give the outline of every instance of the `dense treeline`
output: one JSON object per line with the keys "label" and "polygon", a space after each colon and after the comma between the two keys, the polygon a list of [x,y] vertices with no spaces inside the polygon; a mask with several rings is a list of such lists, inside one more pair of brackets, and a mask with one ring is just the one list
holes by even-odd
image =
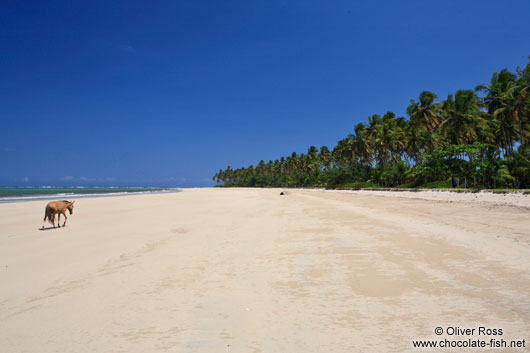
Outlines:
{"label": "dense treeline", "polygon": [[332,188],[341,187],[415,187],[419,186],[434,187],[521,188],[530,188],[530,61],[523,70],[518,67],[515,73],[506,69],[493,73],[490,82],[478,86],[473,90],[460,90],[441,101],[437,101],[438,96],[428,91],[421,92],[417,101],[411,100],[406,112],[409,119],[388,112],[382,116],[371,115],[367,122],[356,124],[353,132],[343,139],[331,150],[324,146],[318,149],[312,145],[305,154],[293,152],[290,156],[266,163],[262,160],[257,165],[233,170],[230,166],[214,175],[214,180],[226,186],[277,186],[288,187],[315,186]]}

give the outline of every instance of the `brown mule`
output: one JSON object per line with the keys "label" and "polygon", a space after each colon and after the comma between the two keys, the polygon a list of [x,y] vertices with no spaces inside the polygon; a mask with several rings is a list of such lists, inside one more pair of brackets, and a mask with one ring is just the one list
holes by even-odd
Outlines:
{"label": "brown mule", "polygon": [[[63,214],[65,219],[63,226],[64,228],[67,219],[66,212],[67,209],[72,215],[75,201],[71,202],[66,200],[62,200],[60,201],[52,201],[48,203],[45,210],[45,215],[43,220],[44,223],[47,220],[54,226],[52,227],[55,228],[55,215],[58,214],[58,227],[60,227],[60,215]],[[42,228],[44,229],[44,224],[43,222]]]}

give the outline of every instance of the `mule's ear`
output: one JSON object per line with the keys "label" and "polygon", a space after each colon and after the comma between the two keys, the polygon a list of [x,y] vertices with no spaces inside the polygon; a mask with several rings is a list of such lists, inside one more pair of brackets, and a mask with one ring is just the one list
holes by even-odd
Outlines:
{"label": "mule's ear", "polygon": [[75,202],[75,200],[70,203],[74,204]]}

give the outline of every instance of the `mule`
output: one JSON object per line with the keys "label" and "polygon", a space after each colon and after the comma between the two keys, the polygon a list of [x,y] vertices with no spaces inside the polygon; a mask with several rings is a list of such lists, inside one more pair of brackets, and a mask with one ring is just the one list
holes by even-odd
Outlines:
{"label": "mule", "polygon": [[[66,224],[67,217],[66,214],[67,209],[71,215],[73,214],[74,202],[76,201],[71,202],[66,200],[62,200],[60,201],[52,201],[48,203],[45,209],[45,215],[43,220],[44,223],[47,220],[54,226],[52,227],[55,228],[55,215],[58,215],[58,219],[57,226],[61,228],[60,221],[60,215],[62,214],[65,219],[63,224],[63,228]],[[43,222],[42,228],[44,229],[44,224]]]}

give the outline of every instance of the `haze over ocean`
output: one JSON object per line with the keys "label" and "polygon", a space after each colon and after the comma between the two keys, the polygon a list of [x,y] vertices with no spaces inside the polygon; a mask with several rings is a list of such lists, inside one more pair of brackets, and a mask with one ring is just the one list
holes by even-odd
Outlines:
{"label": "haze over ocean", "polygon": [[459,88],[473,89],[478,84],[489,81],[492,72],[527,64],[530,51],[530,35],[521,29],[530,11],[530,2],[524,1],[389,1],[353,2],[349,1],[185,2],[75,2],[3,1],[0,5],[0,170],[0,186],[58,185],[62,186],[213,186],[212,175],[228,165],[240,167],[306,150],[311,145],[332,147],[370,115],[392,111],[403,117],[410,98],[416,99],[421,91],[430,90],[443,99]]}

